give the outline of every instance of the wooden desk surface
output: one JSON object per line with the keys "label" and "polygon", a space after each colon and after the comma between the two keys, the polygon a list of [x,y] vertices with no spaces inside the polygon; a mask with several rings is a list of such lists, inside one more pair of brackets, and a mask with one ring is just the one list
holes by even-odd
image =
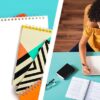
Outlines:
{"label": "wooden desk surface", "polygon": [[55,45],[54,51],[62,52],[63,51],[68,51],[76,45],[79,41],[81,37],[83,28],[83,22],[84,10],[87,5],[93,2],[93,0],[64,0],[63,10],[62,13],[60,22],[59,29],[58,31],[56,40]]}

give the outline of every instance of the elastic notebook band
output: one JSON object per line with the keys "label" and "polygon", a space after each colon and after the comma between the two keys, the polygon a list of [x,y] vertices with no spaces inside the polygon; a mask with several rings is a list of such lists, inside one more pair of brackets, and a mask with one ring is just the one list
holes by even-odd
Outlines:
{"label": "elastic notebook band", "polygon": [[44,17],[45,16],[35,16],[33,17],[17,17],[5,18],[0,18],[0,21],[9,21],[22,20],[27,20],[38,19],[42,19],[43,21]]}
{"label": "elastic notebook band", "polygon": [[38,30],[39,31],[51,33],[53,31],[49,29],[45,29],[33,26],[29,26],[23,25],[22,28],[30,29],[34,30]]}

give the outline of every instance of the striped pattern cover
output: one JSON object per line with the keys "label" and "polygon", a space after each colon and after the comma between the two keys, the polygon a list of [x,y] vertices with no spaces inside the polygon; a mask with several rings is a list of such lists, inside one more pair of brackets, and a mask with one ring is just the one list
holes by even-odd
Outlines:
{"label": "striped pattern cover", "polygon": [[[51,36],[52,31],[48,29],[45,29],[31,26],[27,26],[23,25],[21,31],[21,33],[19,45],[18,49],[17,62],[15,69],[13,82],[13,86],[16,87],[21,81],[24,77],[27,70],[29,69],[30,65],[32,66],[31,64],[33,63],[33,59],[36,55],[34,53],[34,49],[38,48],[38,46],[42,44],[45,40],[48,40]],[[37,50],[36,51],[37,53]]]}
{"label": "striped pattern cover", "polygon": [[[47,41],[45,41],[43,45],[39,50],[38,54],[35,58],[34,60],[27,54],[23,57],[17,61],[17,67],[14,79],[15,80],[17,84],[16,91],[17,94],[23,93],[26,89],[30,87],[31,85],[36,84],[37,81],[40,80],[41,80],[44,70],[44,67],[46,62],[46,58],[49,48],[49,42]],[[18,82],[20,83],[17,83]]]}

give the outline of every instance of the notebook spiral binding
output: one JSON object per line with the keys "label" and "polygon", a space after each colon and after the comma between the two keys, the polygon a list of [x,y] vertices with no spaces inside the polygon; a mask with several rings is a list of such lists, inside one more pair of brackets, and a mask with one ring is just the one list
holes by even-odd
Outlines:
{"label": "notebook spiral binding", "polygon": [[29,92],[35,89],[39,86],[41,85],[41,80],[38,80],[35,84],[31,86],[22,93],[18,94],[22,96],[29,94],[27,93],[31,93]]}
{"label": "notebook spiral binding", "polygon": [[27,20],[38,19],[42,19],[43,21],[44,17],[45,16],[36,16],[34,17],[17,17],[5,18],[0,18],[0,21],[11,21],[20,20],[18,21],[23,20]]}
{"label": "notebook spiral binding", "polygon": [[23,25],[22,28],[25,28],[34,30],[38,30],[39,31],[51,33],[53,31],[49,29],[45,29],[33,26],[29,26]]}

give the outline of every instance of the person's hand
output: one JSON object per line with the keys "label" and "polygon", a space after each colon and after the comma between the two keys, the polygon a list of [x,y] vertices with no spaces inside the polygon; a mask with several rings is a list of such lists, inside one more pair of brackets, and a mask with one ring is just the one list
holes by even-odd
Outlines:
{"label": "person's hand", "polygon": [[83,66],[83,72],[85,75],[89,75],[91,72],[90,68],[87,66]]}

